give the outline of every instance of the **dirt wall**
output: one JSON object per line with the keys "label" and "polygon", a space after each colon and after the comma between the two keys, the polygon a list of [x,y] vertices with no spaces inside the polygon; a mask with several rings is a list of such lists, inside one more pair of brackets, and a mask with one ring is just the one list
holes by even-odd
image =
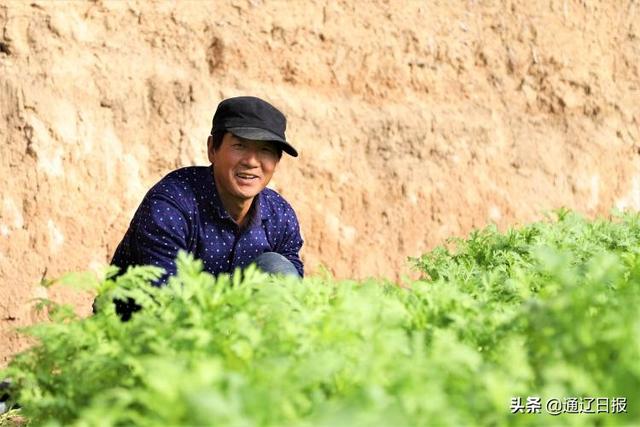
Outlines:
{"label": "dirt wall", "polygon": [[[32,299],[48,293],[38,284],[43,276],[54,277],[66,271],[92,269],[107,264],[145,191],[174,167],[207,163],[205,146],[215,105],[225,97],[248,94],[263,97],[281,108],[289,118],[288,136],[300,151],[300,158],[283,158],[271,186],[284,195],[297,210],[306,243],[302,254],[310,274],[323,265],[338,277],[382,276],[396,279],[412,274],[405,259],[491,222],[503,227],[539,219],[544,211],[565,206],[592,216],[608,213],[612,207],[640,209],[640,15],[637,2],[616,0],[594,1],[322,1],[136,2],[114,1],[70,2],[0,0],[0,182],[2,186],[0,217],[0,364],[25,345],[12,328],[36,321]],[[83,314],[89,312],[89,299],[67,291],[49,290],[49,297],[74,303]]]}

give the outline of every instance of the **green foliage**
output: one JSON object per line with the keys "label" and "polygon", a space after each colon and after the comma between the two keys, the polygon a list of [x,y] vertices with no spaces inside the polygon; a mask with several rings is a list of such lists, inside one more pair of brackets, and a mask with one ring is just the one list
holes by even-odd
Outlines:
{"label": "green foliage", "polygon": [[[266,276],[253,268],[216,278],[202,271],[202,263],[180,254],[177,273],[163,289],[149,285],[161,272],[151,267],[133,268],[117,279],[110,270],[105,280],[65,279],[79,287],[92,282],[98,291],[98,314],[80,320],[69,309],[47,302],[53,321],[28,328],[28,333],[38,339],[38,344],[16,357],[2,375],[12,378],[15,396],[23,407],[23,413],[34,425],[141,425],[265,425],[269,426],[472,425],[639,425],[640,376],[640,216],[620,213],[614,221],[587,221],[568,211],[559,211],[556,219],[500,233],[493,227],[474,232],[452,250],[441,247],[412,261],[426,276],[406,289],[375,281],[335,281],[328,277],[298,279]],[[547,398],[588,397],[627,397],[627,414],[562,414],[510,414],[510,398],[531,396]],[[122,324],[114,311],[113,298],[133,297],[144,309]]]}

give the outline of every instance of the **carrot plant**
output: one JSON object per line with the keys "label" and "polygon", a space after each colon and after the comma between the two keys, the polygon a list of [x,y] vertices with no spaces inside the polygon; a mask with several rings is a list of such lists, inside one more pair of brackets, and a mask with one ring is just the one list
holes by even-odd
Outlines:
{"label": "carrot plant", "polygon": [[[216,278],[202,271],[202,263],[182,253],[177,260],[178,272],[163,289],[150,284],[161,273],[153,267],[137,267],[116,278],[113,270],[100,282],[81,275],[79,282],[97,290],[97,315],[79,319],[69,307],[46,301],[52,321],[26,330],[38,343],[15,358],[1,375],[12,379],[12,397],[22,405],[22,415],[35,425],[117,426],[194,425],[272,426],[471,425],[632,425],[640,423],[640,315],[640,217],[635,214],[618,215],[614,220],[588,221],[568,211],[560,211],[555,219],[501,232],[489,226],[455,242],[454,249],[441,247],[411,261],[425,274],[406,289],[377,280],[339,281],[314,276],[300,280],[266,276],[252,268]],[[543,407],[546,400],[578,398],[625,398],[625,411],[552,415]],[[144,308],[122,323],[114,310],[113,298],[132,298]],[[513,411],[513,398],[541,397],[541,412]]]}

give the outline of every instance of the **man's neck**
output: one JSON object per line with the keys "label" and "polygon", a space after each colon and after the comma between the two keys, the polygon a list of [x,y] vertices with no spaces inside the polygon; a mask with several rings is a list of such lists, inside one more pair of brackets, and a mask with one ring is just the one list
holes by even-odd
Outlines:
{"label": "man's neck", "polygon": [[247,218],[252,205],[253,199],[244,200],[238,201],[232,199],[226,195],[219,193],[220,198],[224,208],[227,211],[234,222],[236,222],[240,227]]}
{"label": "man's neck", "polygon": [[239,208],[239,207],[234,211],[227,209],[230,215],[233,220],[238,226],[242,228],[249,219],[249,213],[251,210],[251,202]]}

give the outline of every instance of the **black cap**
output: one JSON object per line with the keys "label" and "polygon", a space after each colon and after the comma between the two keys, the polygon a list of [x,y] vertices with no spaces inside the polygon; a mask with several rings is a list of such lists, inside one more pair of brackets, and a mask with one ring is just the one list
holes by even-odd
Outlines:
{"label": "black cap", "polygon": [[212,121],[212,134],[217,131],[227,131],[238,137],[251,140],[266,141],[274,142],[281,146],[282,150],[292,156],[297,157],[299,152],[285,140],[286,118],[279,110],[264,100],[255,97],[243,96],[226,99],[219,103]]}

